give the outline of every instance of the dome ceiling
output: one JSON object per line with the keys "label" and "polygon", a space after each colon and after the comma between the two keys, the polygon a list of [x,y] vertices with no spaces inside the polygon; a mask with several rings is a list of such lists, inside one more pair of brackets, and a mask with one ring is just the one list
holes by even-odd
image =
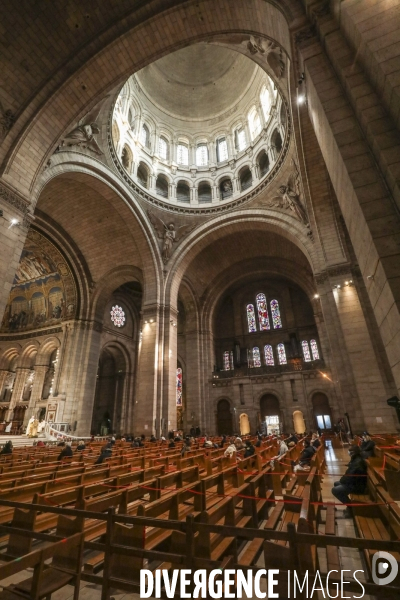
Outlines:
{"label": "dome ceiling", "polygon": [[188,47],[173,53],[149,65],[137,73],[136,77],[142,90],[148,98],[164,112],[179,119],[200,120],[207,120],[222,114],[238,103],[251,84],[259,68],[253,61],[237,52],[215,45],[210,45],[201,43]]}

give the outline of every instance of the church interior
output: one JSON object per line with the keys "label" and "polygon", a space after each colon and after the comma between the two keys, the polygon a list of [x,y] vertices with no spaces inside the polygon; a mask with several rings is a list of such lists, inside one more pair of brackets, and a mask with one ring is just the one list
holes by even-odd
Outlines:
{"label": "church interior", "polygon": [[[143,569],[171,574],[174,569],[262,570],[261,591],[270,590],[268,569],[279,569],[279,597],[289,597],[287,572],[321,574],[325,587],[298,590],[298,598],[328,598],[345,569],[352,569],[340,597],[399,598],[400,588],[400,0],[123,0],[24,3],[23,8],[7,0],[0,5],[0,585],[0,599],[119,600],[143,597],[139,579]],[[230,586],[225,579],[217,597],[226,597]],[[253,588],[246,597],[260,597]]]}

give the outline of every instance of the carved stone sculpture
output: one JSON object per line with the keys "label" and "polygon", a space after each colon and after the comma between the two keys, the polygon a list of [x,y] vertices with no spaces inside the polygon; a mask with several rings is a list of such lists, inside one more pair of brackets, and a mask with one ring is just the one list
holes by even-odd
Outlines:
{"label": "carved stone sculpture", "polygon": [[194,229],[195,224],[182,225],[176,228],[174,223],[167,224],[153,213],[151,211],[147,211],[150,220],[157,234],[158,238],[163,240],[162,251],[162,257],[164,263],[168,262],[173,250],[174,243],[178,243],[185,235]]}
{"label": "carved stone sculpture", "polygon": [[267,61],[269,65],[278,79],[281,79],[284,74],[285,68],[285,64],[283,59],[282,50],[275,42],[269,40],[265,40],[261,38],[254,38],[254,36],[250,36],[247,46],[251,54],[255,54],[259,53],[266,56]]}
{"label": "carved stone sculpture", "polygon": [[301,194],[300,181],[300,175],[296,164],[294,160],[292,160],[293,169],[288,178],[287,185],[281,185],[278,189],[279,195],[267,201],[266,205],[273,207],[277,207],[289,210],[306,226],[309,227],[309,221],[307,213],[300,199]]}
{"label": "carved stone sculpture", "polygon": [[99,113],[99,109],[94,110],[79,121],[77,126],[71,131],[68,134],[61,143],[58,149],[59,150],[65,149],[67,147],[71,147],[76,146],[89,149],[97,154],[102,154],[102,152],[95,138],[95,137],[100,131],[99,127],[96,122]]}

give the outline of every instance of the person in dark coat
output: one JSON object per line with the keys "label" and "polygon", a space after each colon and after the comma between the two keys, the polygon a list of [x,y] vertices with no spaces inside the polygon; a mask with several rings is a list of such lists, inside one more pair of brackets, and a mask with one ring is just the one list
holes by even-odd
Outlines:
{"label": "person in dark coat", "polygon": [[12,441],[10,440],[8,441],[7,441],[3,448],[0,452],[0,454],[4,455],[13,453],[13,448]]}
{"label": "person in dark coat", "polygon": [[60,461],[67,457],[71,457],[73,456],[73,452],[71,447],[71,443],[69,442],[68,441],[65,445],[65,446],[59,455],[57,459],[59,461]]}
{"label": "person in dark coat", "polygon": [[78,443],[76,450],[77,451],[82,451],[86,449],[86,446],[84,440],[80,440]]}
{"label": "person in dark coat", "polygon": [[194,426],[193,425],[190,429],[190,437],[195,437],[196,433],[196,430]]}
{"label": "person in dark coat", "polygon": [[156,437],[153,435],[150,437],[150,442],[152,443],[156,443],[157,441]]}
{"label": "person in dark coat", "polygon": [[226,435],[223,435],[221,439],[221,441],[219,445],[220,448],[223,448],[225,444],[226,440]]}
{"label": "person in dark coat", "polygon": [[371,438],[367,432],[364,432],[362,438],[363,440],[360,446],[362,457],[365,459],[376,456],[375,455],[375,443]]}
{"label": "person in dark coat", "polygon": [[170,439],[170,441],[168,445],[168,448],[171,449],[175,448],[175,443],[173,439]]}
{"label": "person in dark coat", "polygon": [[96,465],[98,464],[102,464],[106,459],[111,457],[112,455],[112,445],[113,444],[109,443],[104,446],[103,447],[99,456],[94,464]]}
{"label": "person in dark coat", "polygon": [[253,445],[250,440],[247,440],[245,443],[245,447],[244,458],[247,458],[254,455],[255,453],[255,449]]}
{"label": "person in dark coat", "polygon": [[321,445],[321,443],[319,439],[317,434],[315,433],[312,434],[311,445],[316,449],[318,449]]}
{"label": "person in dark coat", "polygon": [[[365,494],[367,487],[367,464],[363,457],[359,446],[352,446],[349,450],[350,460],[346,472],[339,481],[335,482],[331,492],[341,502],[347,505],[351,503],[349,496],[349,494]],[[352,517],[350,508],[348,506],[344,512],[344,518]]]}
{"label": "person in dark coat", "polygon": [[303,445],[303,449],[300,455],[298,465],[295,465],[295,461],[291,462],[294,472],[305,470],[310,470],[310,463],[312,458],[316,451],[316,449],[311,445],[309,439],[305,439]]}

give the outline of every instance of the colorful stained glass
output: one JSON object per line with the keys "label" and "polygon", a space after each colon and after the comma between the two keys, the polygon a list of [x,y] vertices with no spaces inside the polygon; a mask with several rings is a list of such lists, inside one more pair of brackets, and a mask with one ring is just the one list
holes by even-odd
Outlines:
{"label": "colorful stained glass", "polygon": [[254,347],[252,352],[253,354],[253,366],[256,367],[261,367],[261,359],[260,352],[258,347]]}
{"label": "colorful stained glass", "polygon": [[177,368],[176,373],[176,405],[178,406],[182,406],[182,370],[181,368]]}
{"label": "colorful stained glass", "polygon": [[311,349],[313,360],[319,360],[320,358],[319,352],[316,340],[312,339],[310,342]]}
{"label": "colorful stained glass", "polygon": [[303,342],[302,340],[302,345],[303,355],[305,362],[310,362],[311,360],[311,358],[309,346],[308,342],[304,340]]}
{"label": "colorful stained glass", "polygon": [[278,354],[279,364],[283,365],[287,364],[287,361],[285,347],[283,343],[281,343],[277,345],[277,350]]}
{"label": "colorful stained glass", "polygon": [[273,327],[274,329],[278,329],[282,328],[282,323],[280,313],[279,304],[277,300],[272,300],[270,303],[272,319]]}
{"label": "colorful stained glass", "polygon": [[223,355],[224,366],[224,370],[226,371],[231,370],[230,352],[229,351],[225,351]]}
{"label": "colorful stained glass", "polygon": [[112,323],[117,327],[123,327],[125,323],[125,314],[121,306],[115,305],[110,312],[111,318]]}
{"label": "colorful stained glass", "polygon": [[265,362],[267,366],[274,366],[275,363],[274,358],[273,350],[271,345],[265,345],[264,348],[264,354]]}
{"label": "colorful stained glass", "polygon": [[256,332],[257,328],[256,327],[256,321],[255,316],[254,307],[252,304],[248,304],[246,308],[247,314],[248,328],[249,332]]}
{"label": "colorful stained glass", "polygon": [[230,354],[230,358],[231,370],[234,370],[234,362],[233,351],[231,351]]}
{"label": "colorful stained glass", "polygon": [[260,331],[270,330],[270,325],[267,304],[265,294],[259,293],[256,297]]}

